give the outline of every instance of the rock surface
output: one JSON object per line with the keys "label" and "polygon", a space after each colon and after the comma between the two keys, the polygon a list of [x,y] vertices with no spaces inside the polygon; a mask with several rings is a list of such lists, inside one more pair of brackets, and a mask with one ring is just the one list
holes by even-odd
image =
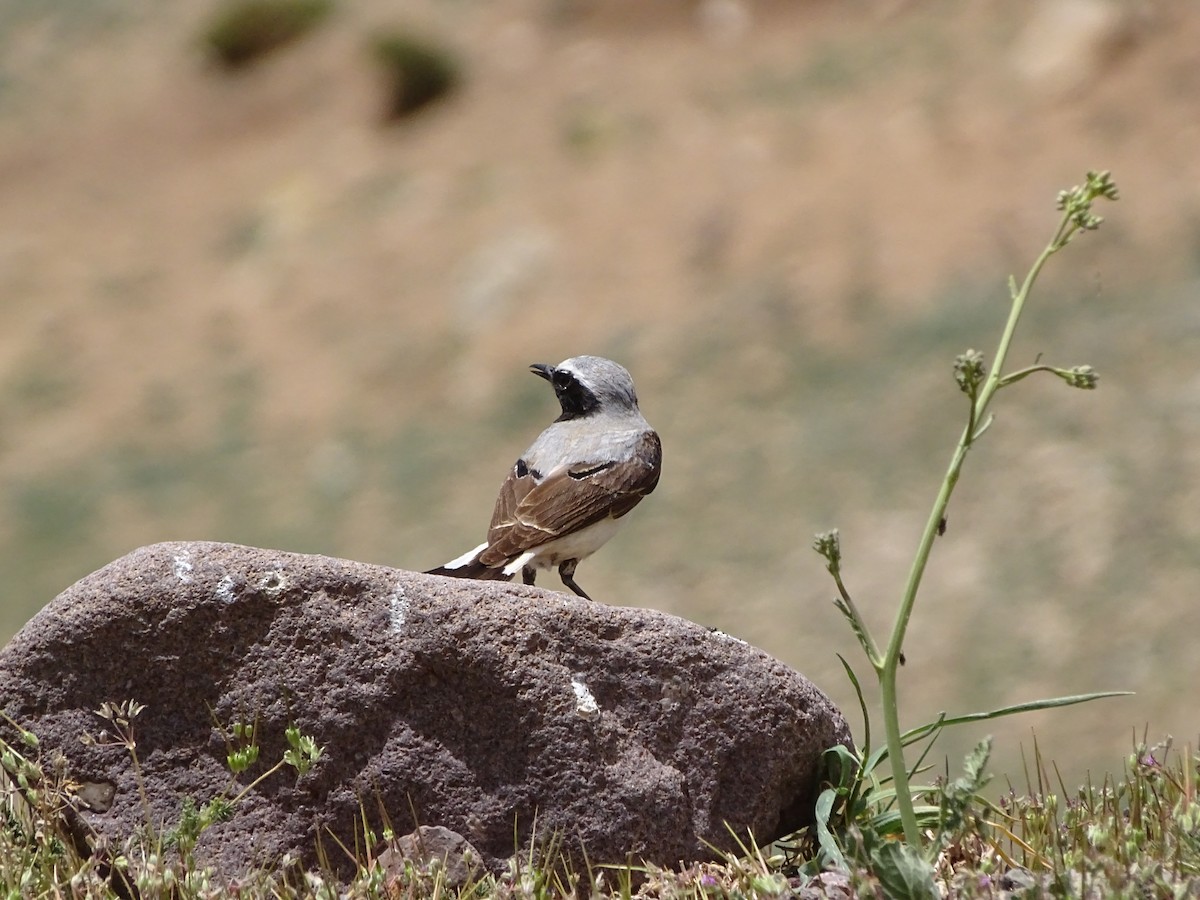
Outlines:
{"label": "rock surface", "polygon": [[140,768],[156,830],[177,824],[185,797],[201,803],[231,791],[226,759],[233,722],[255,724],[263,753],[238,780],[244,786],[282,757],[289,724],[314,737],[325,753],[307,775],[285,769],[266,778],[237,803],[232,817],[204,831],[197,858],[231,872],[275,863],[287,853],[313,865],[319,842],[334,867],[352,868],[337,842],[352,848],[364,815],[378,831],[384,814],[398,834],[420,825],[445,826],[466,837],[493,869],[522,846],[539,846],[557,832],[567,850],[585,847],[591,863],[642,859],[664,865],[712,857],[710,846],[733,847],[724,823],[763,842],[806,823],[814,800],[821,752],[850,738],[844,718],[805,677],[741,641],[659,612],[611,607],[532,587],[446,579],[342,560],[211,543],[170,543],[141,548],[81,580],[45,607],[0,653],[0,697],[7,713],[39,735],[44,750],[62,749],[73,777],[104,803],[78,803],[80,821],[99,834],[121,842],[147,821],[128,750],[110,742],[81,743],[107,726],[94,712],[103,703],[134,699],[146,707],[133,722]]}
{"label": "rock surface", "polygon": [[377,857],[384,871],[386,884],[396,885],[395,893],[402,897],[407,862],[422,876],[432,877],[435,865],[441,868],[441,877],[445,885],[452,888],[462,888],[475,877],[482,858],[478,851],[461,835],[441,826],[421,826],[410,833],[399,837]]}

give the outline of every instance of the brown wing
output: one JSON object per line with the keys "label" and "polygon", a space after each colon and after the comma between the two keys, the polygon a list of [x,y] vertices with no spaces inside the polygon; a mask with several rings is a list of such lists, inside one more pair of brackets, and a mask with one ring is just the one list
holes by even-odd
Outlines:
{"label": "brown wing", "polygon": [[610,517],[618,518],[629,512],[645,496],[653,491],[659,480],[661,460],[661,444],[657,434],[648,431],[638,443],[631,458],[626,462],[606,461],[584,462],[552,471],[539,483],[535,483],[532,474],[519,475],[515,468],[500,491],[488,536],[489,547],[479,558],[490,566],[502,565],[521,553]]}

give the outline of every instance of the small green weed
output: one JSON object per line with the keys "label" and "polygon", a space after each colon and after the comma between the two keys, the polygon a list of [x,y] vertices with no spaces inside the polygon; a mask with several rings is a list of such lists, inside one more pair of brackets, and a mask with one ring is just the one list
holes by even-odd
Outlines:
{"label": "small green weed", "polygon": [[214,719],[226,742],[230,782],[225,791],[201,804],[193,797],[184,797],[178,820],[171,827],[154,819],[138,752],[136,720],[145,710],[144,704],[129,700],[119,703],[103,702],[95,714],[107,724],[97,734],[85,733],[80,739],[86,744],[115,745],[125,749],[131,761],[144,817],[143,827],[108,859],[108,869],[127,887],[131,884],[142,896],[206,895],[216,874],[198,863],[194,852],[204,830],[233,816],[237,806],[248,792],[285,767],[295,768],[296,775],[304,775],[319,761],[323,751],[314,739],[292,725],[283,730],[289,746],[278,761],[243,787],[237,778],[259,760],[258,726],[235,722],[227,731]]}
{"label": "small green weed", "polygon": [[[1099,378],[1090,365],[1062,368],[1036,363],[1006,374],[1004,370],[1014,335],[1031,292],[1046,262],[1079,234],[1097,229],[1103,220],[1091,210],[1098,199],[1117,200],[1117,190],[1107,172],[1088,172],[1084,184],[1059,192],[1057,206],[1061,214],[1057,230],[1020,285],[1011,277],[1009,283],[1011,306],[990,373],[981,353],[971,348],[955,358],[953,378],[968,401],[966,422],[917,548],[888,643],[881,652],[843,580],[841,544],[837,529],[817,535],[813,547],[823,558],[838,591],[837,608],[843,613],[877,676],[884,722],[885,748],[871,753],[869,721],[859,682],[843,659],[862,706],[866,728],[865,750],[857,757],[838,747],[842,783],[821,795],[825,826],[820,842],[825,860],[844,867],[847,852],[878,876],[890,897],[934,897],[934,861],[950,839],[968,821],[970,809],[985,781],[983,771],[991,746],[983,743],[967,760],[965,778],[937,792],[938,806],[918,809],[914,801],[929,793],[910,784],[920,765],[910,768],[903,757],[907,745],[926,736],[933,738],[947,725],[1097,699],[1112,693],[1053,699],[954,719],[943,717],[933,724],[904,734],[898,720],[897,670],[905,661],[903,650],[905,634],[934,543],[946,530],[948,506],[969,452],[992,424],[990,405],[997,392],[1039,372],[1054,375],[1071,387],[1094,390]],[[839,839],[829,827],[836,800],[842,800],[845,817]],[[873,770],[886,758],[890,763],[891,781],[885,792]],[[904,842],[890,840],[898,826]]]}

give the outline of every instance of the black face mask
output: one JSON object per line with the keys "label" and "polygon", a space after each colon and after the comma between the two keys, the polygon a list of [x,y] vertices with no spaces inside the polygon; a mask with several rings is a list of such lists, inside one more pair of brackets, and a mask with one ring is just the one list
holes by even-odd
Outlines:
{"label": "black face mask", "polygon": [[596,396],[569,371],[558,369],[553,372],[551,381],[563,412],[557,421],[562,421],[585,416],[597,409],[600,405]]}

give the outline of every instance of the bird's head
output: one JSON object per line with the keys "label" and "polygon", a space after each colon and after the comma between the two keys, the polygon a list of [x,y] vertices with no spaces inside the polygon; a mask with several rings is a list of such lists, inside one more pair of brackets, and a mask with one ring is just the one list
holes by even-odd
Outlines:
{"label": "bird's head", "polygon": [[540,363],[531,365],[531,371],[550,382],[562,407],[560,420],[583,417],[602,411],[637,410],[638,402],[631,375],[623,366],[605,358],[593,356],[580,356],[567,359],[556,366]]}

